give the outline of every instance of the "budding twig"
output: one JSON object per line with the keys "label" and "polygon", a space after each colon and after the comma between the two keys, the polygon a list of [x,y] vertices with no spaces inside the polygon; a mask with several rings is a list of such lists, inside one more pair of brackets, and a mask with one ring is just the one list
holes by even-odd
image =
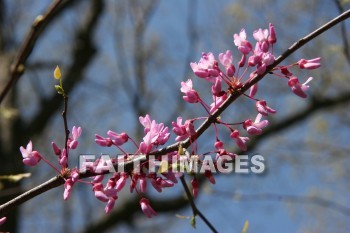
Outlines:
{"label": "budding twig", "polygon": [[216,233],[218,232],[215,228],[210,222],[201,212],[197,207],[194,202],[193,197],[189,189],[185,180],[184,176],[182,176],[181,175],[180,180],[183,186],[187,197],[191,206],[193,214],[193,218],[194,218],[198,215],[212,231],[212,232]]}

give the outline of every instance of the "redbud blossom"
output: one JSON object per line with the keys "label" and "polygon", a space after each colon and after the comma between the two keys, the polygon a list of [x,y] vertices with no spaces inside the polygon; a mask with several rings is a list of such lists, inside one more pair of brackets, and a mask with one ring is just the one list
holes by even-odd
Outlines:
{"label": "redbud blossom", "polygon": [[272,23],[269,23],[269,33],[270,35],[268,37],[268,41],[271,45],[272,44],[276,43],[277,39],[276,36],[275,29]]}
{"label": "redbud blossom", "polygon": [[310,82],[313,78],[311,77],[309,77],[305,83],[301,84],[299,82],[298,78],[294,76],[291,76],[288,82],[289,88],[290,86],[293,92],[293,93],[302,98],[306,98],[307,96],[307,94],[305,93],[309,88],[308,84],[307,86],[306,84]]}
{"label": "redbud blossom", "polygon": [[198,196],[199,186],[199,181],[195,178],[193,178],[191,182],[192,188],[193,197],[196,198]]}
{"label": "redbud blossom", "polygon": [[114,198],[110,198],[108,201],[107,206],[106,204],[105,210],[106,214],[110,213],[113,208],[115,204],[115,200]]}
{"label": "redbud blossom", "polygon": [[167,172],[162,172],[161,174],[166,178],[174,183],[178,183],[178,181],[174,173],[171,169],[170,167],[168,170],[167,168]]}
{"label": "redbud blossom", "polygon": [[6,217],[2,217],[1,219],[0,217],[0,225],[4,224],[7,218]]}
{"label": "redbud blossom", "polygon": [[235,72],[235,68],[233,64],[232,63],[232,52],[229,50],[227,50],[226,53],[220,53],[218,57],[220,61],[220,62],[226,69],[226,73],[229,77],[233,77],[233,76]]}
{"label": "redbud blossom", "polygon": [[263,115],[259,113],[256,118],[254,122],[253,123],[251,119],[246,120],[243,124],[243,128],[246,129],[249,134],[254,135],[258,135],[262,133],[262,129],[266,127],[268,124],[268,120],[265,120],[261,121],[262,116]]}
{"label": "redbud blossom", "polygon": [[139,183],[140,191],[144,193],[147,191],[147,182],[146,177],[143,173],[143,175],[141,175],[139,179]]}
{"label": "redbud blossom", "polygon": [[181,82],[181,86],[180,91],[184,93],[186,95],[182,97],[186,102],[191,103],[196,103],[198,102],[200,98],[196,90],[193,89],[192,81],[193,80],[189,79],[185,82]]}
{"label": "redbud blossom", "polygon": [[66,179],[64,186],[64,191],[63,196],[64,200],[67,200],[69,198],[71,191],[72,188],[75,183],[78,179],[79,177],[79,173],[77,169],[72,169],[70,178]]}
{"label": "redbud blossom", "polygon": [[201,78],[204,78],[209,81],[213,81],[212,78],[219,76],[219,72],[218,63],[215,59],[213,53],[209,52],[208,54],[204,53],[202,53],[202,57],[198,63],[195,63],[191,62],[190,65],[195,75]]}
{"label": "redbud blossom", "polygon": [[113,131],[109,130],[107,133],[107,134],[111,139],[112,143],[117,146],[121,146],[122,145],[128,141],[128,135],[124,132],[123,132],[119,134]]}
{"label": "redbud blossom", "polygon": [[65,147],[62,151],[62,152],[59,158],[59,164],[63,167],[67,167],[68,159]]}
{"label": "redbud blossom", "polygon": [[144,126],[144,133],[148,133],[151,127],[152,122],[149,115],[147,113],[145,117],[140,116],[139,119],[140,123]]}
{"label": "redbud blossom", "polygon": [[253,84],[250,88],[250,92],[249,95],[250,97],[254,97],[256,94],[258,90],[258,83]]}
{"label": "redbud blossom", "polygon": [[240,33],[238,34],[234,34],[233,39],[234,37],[234,43],[238,48],[238,49],[241,53],[245,55],[252,51],[252,46],[249,41],[246,40],[246,34],[245,29],[241,29]]}
{"label": "redbud blossom", "polygon": [[219,97],[213,96],[213,100],[214,100],[212,104],[210,106],[210,113],[212,113],[216,111],[227,98],[227,94],[225,92],[225,94]]}
{"label": "redbud blossom", "polygon": [[150,181],[155,190],[159,192],[162,192],[162,188],[158,182],[157,182],[156,178],[150,178]]}
{"label": "redbud blossom", "polygon": [[140,201],[141,208],[143,212],[148,218],[152,218],[152,216],[156,216],[157,214],[150,205],[149,202],[149,200],[145,198],[142,198]]}
{"label": "redbud blossom", "polygon": [[218,149],[223,149],[224,147],[224,143],[222,141],[218,140],[214,143],[215,148]]}
{"label": "redbud blossom", "polygon": [[168,140],[170,136],[170,133],[168,133],[168,127],[164,127],[164,124],[162,123],[157,124],[155,120],[151,120],[148,114],[144,117],[139,117],[140,123],[145,127],[144,131],[147,135],[143,138],[144,140],[145,141],[140,144],[140,148],[142,143],[142,150],[145,151],[151,150],[153,145],[157,145],[156,146],[165,144]]}
{"label": "redbud blossom", "polygon": [[238,66],[240,67],[244,67],[244,66],[246,62],[246,56],[247,55],[243,54],[240,61],[239,60]]}
{"label": "redbud blossom", "polygon": [[128,176],[128,174],[126,173],[122,173],[118,180],[117,179],[116,185],[116,189],[118,192],[122,190],[126,183]]}
{"label": "redbud blossom", "polygon": [[321,66],[320,62],[321,58],[319,57],[316,58],[308,60],[304,59],[299,60],[297,63],[299,65],[300,69],[306,69],[310,70],[319,68]]}
{"label": "redbud blossom", "polygon": [[52,144],[53,149],[54,153],[58,156],[61,154],[61,150],[57,145],[55,142],[50,143]]}
{"label": "redbud blossom", "polygon": [[99,145],[105,147],[109,147],[113,145],[112,140],[109,138],[105,138],[97,134],[95,134],[95,142]]}
{"label": "redbud blossom", "polygon": [[257,40],[260,48],[262,52],[268,52],[269,46],[268,39],[268,35],[269,33],[267,29],[262,30],[260,27],[259,29],[254,31],[253,33],[253,37]]}
{"label": "redbud blossom", "polygon": [[32,143],[30,140],[25,149],[22,145],[20,148],[20,150],[22,154],[23,160],[22,160],[24,164],[30,166],[34,166],[40,162],[41,158],[41,156],[38,151],[32,151]]}
{"label": "redbud blossom", "polygon": [[103,190],[103,186],[102,183],[96,183],[98,184],[94,184],[93,189],[94,194],[97,199],[103,202],[107,202],[109,199],[109,197],[105,194]]}
{"label": "redbud blossom", "polygon": [[265,116],[266,116],[270,113],[274,114],[275,112],[276,114],[276,110],[273,109],[268,106],[267,105],[266,101],[265,100],[261,100],[256,102],[256,108],[259,113]]}
{"label": "redbud blossom", "polygon": [[71,191],[72,187],[74,183],[71,179],[67,179],[64,185],[64,192],[63,196],[64,200],[67,200],[69,198]]}
{"label": "redbud blossom", "polygon": [[234,130],[230,135],[231,138],[235,139],[237,145],[242,151],[246,151],[247,150],[247,146],[246,145],[247,141],[249,141],[249,138],[247,137],[241,137],[239,136],[239,132],[236,130]]}
{"label": "redbud blossom", "polygon": [[96,175],[92,181],[92,183],[98,183],[102,182],[103,178],[104,180],[104,175],[97,175],[97,177]]}
{"label": "redbud blossom", "polygon": [[175,140],[178,142],[179,141],[181,141],[195,134],[195,130],[194,128],[193,121],[191,120],[186,120],[184,124],[182,124],[182,117],[178,117],[177,120],[177,122],[172,122],[173,128],[174,129],[172,129],[175,134],[178,135]]}
{"label": "redbud blossom", "polygon": [[153,145],[152,140],[154,136],[155,135],[152,135],[149,131],[149,134],[148,132],[144,138],[143,137],[143,142],[141,142],[139,148],[140,152],[144,154],[148,154],[152,149]]}
{"label": "redbud blossom", "polygon": [[78,141],[77,141],[80,136],[82,132],[82,131],[81,127],[79,127],[73,126],[72,131],[72,137],[68,139],[68,147],[71,149],[75,149],[77,147],[78,143]]}
{"label": "redbud blossom", "polygon": [[164,188],[173,187],[174,185],[174,183],[172,181],[163,179],[159,177],[157,177],[156,180],[157,184],[161,187]]}
{"label": "redbud blossom", "polygon": [[219,77],[217,77],[216,80],[211,89],[213,95],[218,96],[218,97],[224,95],[225,93],[225,91],[222,91],[222,79]]}

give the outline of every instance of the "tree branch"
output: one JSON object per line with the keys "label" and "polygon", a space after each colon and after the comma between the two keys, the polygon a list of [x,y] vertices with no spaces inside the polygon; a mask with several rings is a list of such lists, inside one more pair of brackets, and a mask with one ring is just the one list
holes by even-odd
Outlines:
{"label": "tree branch", "polygon": [[38,39],[42,34],[47,27],[59,13],[63,11],[66,7],[76,0],[56,0],[52,2],[52,3],[44,14],[37,16],[32,25],[31,29],[27,35],[17,54],[15,59],[11,67],[11,71],[10,78],[0,95],[0,104],[13,86],[17,82],[24,72],[25,68],[25,64],[33,49]]}

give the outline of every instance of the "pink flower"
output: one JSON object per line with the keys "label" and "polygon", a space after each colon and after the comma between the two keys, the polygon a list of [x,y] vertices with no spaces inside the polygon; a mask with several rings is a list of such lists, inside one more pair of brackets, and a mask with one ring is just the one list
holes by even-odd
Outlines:
{"label": "pink flower", "polygon": [[152,122],[149,115],[147,113],[145,117],[140,116],[139,119],[140,123],[144,126],[145,130],[144,128],[144,133],[148,133],[151,127],[151,124]]}
{"label": "pink flower", "polygon": [[219,97],[213,96],[213,98],[214,102],[210,105],[211,109],[210,107],[210,113],[212,113],[216,111],[222,104],[227,98],[227,94],[225,92],[225,94]]}
{"label": "pink flower", "polygon": [[174,183],[178,183],[177,179],[174,173],[171,169],[171,168],[167,170],[167,172],[160,173],[165,177],[165,178]]}
{"label": "pink flower", "polygon": [[64,200],[67,200],[69,198],[71,191],[72,188],[75,183],[78,179],[79,177],[79,173],[77,169],[72,169],[71,172],[71,176],[67,179],[66,180],[64,186],[64,192],[63,196]]}
{"label": "pink flower", "polygon": [[58,156],[61,154],[61,150],[57,145],[55,142],[50,143],[52,144],[53,149],[54,153]]}
{"label": "pink flower", "polygon": [[71,180],[73,179],[68,178],[70,179],[67,179],[64,185],[64,192],[63,196],[64,200],[67,200],[69,197],[71,192],[72,186],[73,188],[74,182]]}
{"label": "pink flower", "polygon": [[267,66],[271,65],[275,60],[275,57],[269,52],[267,52],[263,54],[262,58],[262,62]]}
{"label": "pink flower", "polygon": [[147,189],[147,182],[146,177],[143,173],[139,178],[139,182],[140,190],[141,192],[145,193]]}
{"label": "pink flower", "polygon": [[94,177],[92,181],[92,183],[99,183],[103,181],[104,177],[104,175],[98,175]]}
{"label": "pink flower", "polygon": [[234,43],[238,48],[238,49],[241,53],[245,55],[252,51],[252,45],[246,39],[247,36],[246,35],[245,29],[241,29],[240,33],[238,34],[234,34],[233,39],[234,37]]}
{"label": "pink flower", "polygon": [[254,122],[253,123],[251,119],[246,120],[243,124],[243,128],[246,129],[249,134],[254,135],[258,135],[262,133],[262,129],[266,127],[268,124],[268,120],[265,120],[261,121],[262,116],[263,115],[259,113],[256,118]]}
{"label": "pink flower", "polygon": [[191,62],[190,65],[195,75],[201,78],[204,78],[209,81],[213,81],[212,77],[213,78],[219,76],[219,72],[218,63],[215,59],[213,53],[209,52],[208,54],[204,53],[202,53],[202,57],[198,63],[195,63]]}
{"label": "pink flower", "polygon": [[254,50],[254,54],[248,58],[248,65],[250,66],[254,66],[259,65],[262,61],[263,53],[258,43],[257,43]]}
{"label": "pink flower", "polygon": [[270,31],[269,35],[270,34],[268,38],[268,42],[271,44],[272,44],[276,43],[277,39],[276,36],[275,29],[272,23],[269,23],[269,33]]}
{"label": "pink flower", "polygon": [[117,199],[111,198],[108,200],[107,206],[106,204],[105,210],[106,214],[110,213],[113,208],[115,204],[115,200]]}
{"label": "pink flower", "polygon": [[221,77],[217,77],[216,80],[211,89],[213,95],[218,97],[224,95],[225,93],[226,92],[222,90],[222,79]]}
{"label": "pink flower", "polygon": [[142,198],[140,201],[141,208],[143,212],[148,218],[152,218],[152,216],[156,216],[157,214],[150,205],[149,202],[149,200],[145,198]]}
{"label": "pink flower", "polygon": [[321,58],[319,57],[316,58],[308,60],[304,59],[299,60],[297,63],[299,65],[300,69],[306,69],[310,70],[319,68],[321,66],[320,62]]}
{"label": "pink flower", "polygon": [[193,80],[189,79],[185,82],[181,82],[181,88],[180,90],[186,95],[182,98],[187,102],[192,103],[194,103],[198,102],[200,98],[196,90],[193,89],[193,86],[192,81]]}
{"label": "pink flower", "polygon": [[214,143],[214,147],[219,150],[220,149],[224,149],[224,143],[222,141],[218,140]]}
{"label": "pink flower", "polygon": [[275,112],[276,114],[276,110],[273,109],[268,106],[267,105],[266,101],[265,100],[261,100],[256,102],[256,108],[259,113],[265,116],[266,116],[270,113],[274,114]]}
{"label": "pink flower", "polygon": [[184,124],[182,124],[182,117],[178,117],[177,120],[177,122],[172,122],[173,128],[174,129],[172,129],[175,134],[178,135],[175,140],[178,142],[179,141],[181,141],[195,134],[196,133],[195,130],[192,120],[186,120]]}
{"label": "pink flower", "polygon": [[195,178],[193,178],[191,182],[192,188],[193,197],[196,198],[198,196],[199,186],[199,181]]}
{"label": "pink flower", "polygon": [[41,156],[38,151],[32,151],[32,143],[30,140],[29,143],[27,145],[26,150],[22,145],[20,148],[21,154],[22,152],[23,162],[24,164],[30,166],[34,166],[40,162],[41,158]]}
{"label": "pink flower", "polygon": [[158,182],[157,181],[155,177],[151,178],[150,177],[150,182],[154,189],[159,192],[162,192],[162,188]]}
{"label": "pink flower", "polygon": [[249,141],[249,138],[247,137],[241,137],[239,136],[239,132],[236,130],[234,130],[230,135],[231,138],[235,139],[237,145],[242,151],[246,151],[247,150],[247,146],[246,145],[247,141]]}
{"label": "pink flower", "polygon": [[267,53],[269,48],[268,37],[269,33],[267,29],[262,30],[260,27],[259,29],[254,31],[253,33],[253,37],[258,41],[259,46],[262,51],[263,52]]}
{"label": "pink flower", "polygon": [[165,144],[168,140],[170,136],[170,133],[168,133],[168,127],[164,127],[163,123],[158,124],[153,120],[150,127],[147,131],[148,131],[146,135],[143,139],[143,142],[141,142],[139,148],[141,153],[148,154],[151,150],[154,145],[156,145],[156,146]]}
{"label": "pink flower", "polygon": [[109,130],[107,133],[107,134],[111,139],[112,143],[117,146],[121,146],[122,145],[128,141],[128,135],[124,132],[123,132],[119,134],[113,131]]}
{"label": "pink flower", "polygon": [[143,142],[141,142],[139,148],[140,152],[144,154],[148,154],[152,150],[153,146],[153,138],[156,136],[152,135],[149,131],[143,139]]}
{"label": "pink flower", "polygon": [[68,159],[65,147],[62,151],[62,152],[59,158],[59,164],[63,167],[67,167]]}
{"label": "pink flower", "polygon": [[249,97],[250,95],[250,97],[254,97],[256,94],[258,90],[258,83],[256,83],[250,87]]}
{"label": "pink flower", "polygon": [[233,76],[235,72],[235,68],[232,63],[232,52],[229,50],[227,50],[226,53],[220,53],[219,56],[218,56],[221,63],[226,69],[226,73],[229,77],[233,77]]}
{"label": "pink flower", "polygon": [[293,92],[293,93],[302,98],[306,98],[307,96],[307,94],[305,93],[309,88],[308,84],[307,86],[306,84],[310,82],[313,78],[311,77],[309,77],[305,83],[301,84],[299,82],[298,78],[294,76],[291,76],[288,82],[289,88],[290,86]]}
{"label": "pink flower", "polygon": [[1,219],[0,217],[0,225],[4,224],[7,218],[6,217],[2,217]]}
{"label": "pink flower", "polygon": [[113,143],[111,139],[109,138],[105,138],[97,134],[95,134],[95,142],[99,145],[105,147],[109,147],[113,145]]}
{"label": "pink flower", "polygon": [[117,179],[116,185],[116,189],[118,192],[122,190],[126,183],[128,176],[128,174],[126,173],[122,173],[118,180]]}
{"label": "pink flower", "polygon": [[107,202],[109,199],[109,198],[105,193],[103,189],[103,187],[102,183],[96,183],[95,185],[94,183],[93,190],[94,194],[97,199],[103,202]]}
{"label": "pink flower", "polygon": [[71,149],[75,149],[77,147],[78,143],[78,141],[77,141],[80,136],[82,132],[82,128],[80,127],[73,126],[72,130],[71,134],[72,132],[72,137],[68,139],[68,147]]}

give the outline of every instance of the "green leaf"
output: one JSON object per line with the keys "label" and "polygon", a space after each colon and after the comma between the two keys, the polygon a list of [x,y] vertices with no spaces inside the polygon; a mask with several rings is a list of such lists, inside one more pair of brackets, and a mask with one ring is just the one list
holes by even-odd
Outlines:
{"label": "green leaf", "polygon": [[190,222],[192,227],[195,228],[196,228],[196,221],[195,216],[192,216],[191,221]]}
{"label": "green leaf", "polygon": [[63,88],[59,85],[55,85],[55,88],[58,93],[63,95],[64,93],[64,92]]}

